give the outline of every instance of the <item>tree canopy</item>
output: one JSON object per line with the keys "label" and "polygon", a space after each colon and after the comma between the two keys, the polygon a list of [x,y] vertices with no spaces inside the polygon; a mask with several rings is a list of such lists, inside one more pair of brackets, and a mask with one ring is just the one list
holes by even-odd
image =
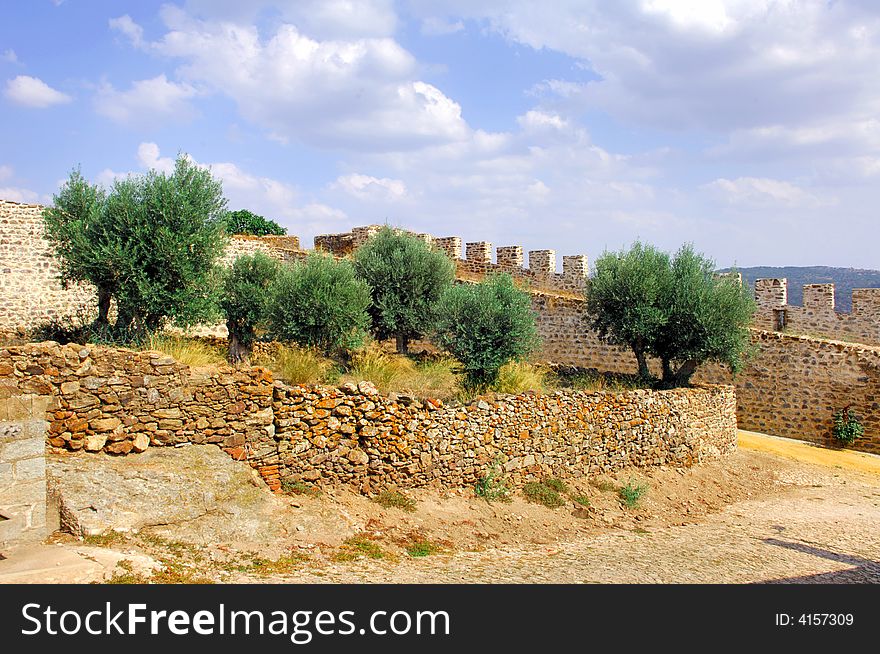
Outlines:
{"label": "tree canopy", "polygon": [[224,219],[226,202],[222,193],[222,184],[207,171],[181,153],[171,174],[151,171],[144,175],[126,177],[115,182],[108,193],[86,182],[78,171],[74,171],[44,213],[45,235],[61,261],[62,273],[70,280],[91,282],[97,289],[99,310],[98,323],[108,324],[111,299],[117,301],[117,316],[113,331],[118,338],[134,337],[157,330],[166,319],[180,326],[186,326],[209,319],[216,314],[216,284],[219,278],[216,264],[225,247]]}
{"label": "tree canopy", "polygon": [[240,210],[231,211],[226,214],[225,221],[227,233],[231,235],[238,234],[246,234],[259,236],[270,235],[276,235],[280,236],[286,234],[286,229],[281,226],[275,221],[253,213],[245,209]]}
{"label": "tree canopy", "polygon": [[410,340],[421,337],[429,332],[435,318],[438,300],[453,281],[455,272],[454,263],[441,251],[434,249],[421,239],[412,234],[384,227],[354,253],[354,264],[357,275],[370,286],[372,302],[369,311],[373,332],[377,339],[396,338],[398,353],[407,353]]}
{"label": "tree canopy", "polygon": [[734,372],[741,370],[750,347],[749,326],[756,306],[747,287],[740,285],[733,276],[714,275],[715,263],[686,244],[673,256],[637,242],[627,250],[615,253],[605,253],[597,260],[595,273],[589,282],[586,310],[589,323],[606,342],[631,348],[637,360],[642,377],[650,376],[647,356],[660,358],[662,370],[661,386],[667,388],[687,385],[698,366],[710,360],[725,364]]}

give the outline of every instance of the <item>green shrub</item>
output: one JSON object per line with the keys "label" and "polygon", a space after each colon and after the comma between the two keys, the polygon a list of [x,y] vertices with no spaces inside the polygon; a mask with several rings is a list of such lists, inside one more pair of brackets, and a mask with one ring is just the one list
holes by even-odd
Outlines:
{"label": "green shrub", "polygon": [[255,214],[247,210],[239,210],[228,212],[225,217],[225,227],[228,234],[246,234],[259,236],[270,235],[276,235],[280,236],[286,234],[286,230],[276,222]]}
{"label": "green shrub", "polygon": [[252,347],[256,339],[257,328],[265,327],[270,295],[269,290],[278,273],[279,263],[261,252],[251,255],[240,255],[223,274],[223,285],[220,297],[220,307],[225,316],[228,333],[228,360],[233,364],[249,362]]}
{"label": "green shrub", "polygon": [[641,499],[648,489],[647,485],[638,483],[633,480],[629,480],[626,485],[620,488],[618,492],[619,496],[627,508],[631,509],[637,507]]}
{"label": "green shrub", "polygon": [[557,490],[549,486],[544,482],[529,482],[523,486],[523,494],[529,501],[543,505],[549,508],[556,508],[564,505],[565,501]]}
{"label": "green shrub", "polygon": [[591,504],[589,497],[582,495],[575,495],[577,496],[572,496],[572,500],[578,504],[585,507],[589,507]]}
{"label": "green shrub", "polygon": [[269,333],[276,339],[296,343],[305,347],[313,347],[326,354],[339,354],[358,346],[363,342],[369,322],[367,311],[370,301],[369,287],[363,281],[356,278],[352,265],[346,261],[338,261],[333,258],[313,251],[305,261],[281,268],[270,289],[270,305],[267,313]]}
{"label": "green shrub", "polygon": [[357,275],[368,284],[371,290],[372,303],[369,309],[373,332],[377,339],[395,338],[398,352],[407,354],[410,340],[422,337],[433,323],[438,300],[454,279],[455,265],[442,251],[434,249],[417,236],[385,226],[354,253],[354,264]]}
{"label": "green shrub", "polygon": [[475,486],[475,495],[489,502],[497,501],[510,502],[512,498],[510,490],[507,486],[501,471],[501,465],[499,461],[495,461],[489,468],[484,476],[480,478]]}
{"label": "green shrub", "polygon": [[523,359],[539,344],[530,294],[517,288],[511,276],[506,274],[492,275],[479,284],[460,284],[448,288],[440,299],[434,337],[439,346],[450,352],[459,362],[465,375],[465,385],[470,388],[488,388],[497,382],[500,369],[510,361]]}
{"label": "green shrub", "polygon": [[375,559],[381,559],[385,557],[385,553],[378,544],[374,542],[365,534],[357,534],[344,541],[339,551],[334,558],[338,561],[352,561],[364,556]]}
{"label": "green shrub", "polygon": [[414,558],[428,556],[442,551],[442,549],[439,545],[427,540],[418,540],[410,543],[406,548],[408,555]]}
{"label": "green shrub", "polygon": [[568,491],[567,485],[561,480],[557,478],[551,478],[543,481],[544,485],[560,493],[564,493]]}
{"label": "green shrub", "polygon": [[397,508],[407,512],[414,512],[416,509],[416,502],[398,491],[383,491],[372,500],[384,508]]}
{"label": "green shrub", "polygon": [[832,430],[832,434],[836,440],[845,445],[852,444],[856,439],[861,438],[864,434],[864,428],[859,419],[855,414],[850,411],[850,407],[848,406],[834,413],[834,422]]}

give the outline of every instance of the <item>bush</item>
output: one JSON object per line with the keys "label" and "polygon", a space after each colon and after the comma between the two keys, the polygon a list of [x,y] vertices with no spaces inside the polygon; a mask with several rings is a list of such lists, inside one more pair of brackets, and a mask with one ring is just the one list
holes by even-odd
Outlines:
{"label": "bush", "polygon": [[225,217],[225,227],[228,234],[244,234],[260,236],[269,235],[276,235],[280,236],[286,234],[286,229],[282,227],[276,222],[255,214],[247,210],[239,210],[228,212]]}
{"label": "bush", "polygon": [[434,337],[439,346],[449,351],[459,362],[465,375],[465,386],[469,388],[487,388],[497,382],[500,370],[508,361],[523,359],[536,348],[539,343],[530,295],[516,287],[510,274],[497,274],[489,277],[481,283],[455,285],[445,291],[439,302]]}
{"label": "bush", "polygon": [[263,356],[255,357],[254,363],[267,367],[279,378],[291,384],[297,385],[304,384],[317,384],[331,382],[339,375],[335,364],[315,350],[292,345],[279,347],[275,353],[270,356]]}
{"label": "bush", "polygon": [[414,512],[416,508],[416,504],[414,500],[404,495],[398,491],[383,491],[372,500],[384,508],[398,508],[407,512]]}
{"label": "bush", "polygon": [[832,434],[836,440],[845,445],[850,445],[857,439],[864,435],[864,428],[859,419],[855,414],[850,411],[850,407],[848,406],[834,413],[834,422],[832,430]]}
{"label": "bush", "polygon": [[499,393],[512,394],[518,394],[528,391],[539,391],[545,389],[545,370],[539,366],[519,361],[514,361],[506,364],[499,370],[498,378],[492,389]]}
{"label": "bush", "polygon": [[749,326],[756,306],[749,290],[730,277],[716,277],[714,262],[693,250],[690,245],[682,246],[673,258],[649,246],[636,243],[627,251],[603,254],[596,262],[596,271],[588,286],[586,311],[591,325],[607,343],[627,346],[634,352],[642,378],[650,377],[646,356],[652,355],[660,359],[662,367],[661,386],[665,388],[686,386],[699,365],[710,360],[725,364],[735,373],[741,370],[750,348]]}
{"label": "bush", "polygon": [[331,257],[313,251],[305,261],[281,268],[269,291],[270,305],[267,315],[269,331],[275,339],[296,343],[305,347],[313,347],[326,354],[339,354],[358,346],[363,342],[369,322],[367,311],[370,303],[369,289],[363,281],[356,278],[352,265],[346,261],[337,261]]}
{"label": "bush", "polygon": [[221,309],[226,318],[228,333],[228,359],[231,363],[236,364],[249,361],[252,347],[256,339],[256,329],[265,326],[270,294],[269,289],[278,273],[279,265],[277,261],[260,252],[250,255],[240,255],[224,273],[220,302]]}
{"label": "bush", "polygon": [[647,492],[648,488],[647,485],[637,483],[633,480],[629,480],[627,484],[619,489],[618,494],[621,499],[627,508],[631,509],[636,507],[639,503],[643,495]]}
{"label": "bush", "polygon": [[455,266],[445,253],[435,249],[414,235],[384,227],[354,253],[354,264],[357,275],[367,283],[371,290],[372,303],[369,309],[373,332],[377,339],[395,338],[398,352],[406,355],[410,340],[421,337],[428,332],[433,321],[438,300],[454,279]]}
{"label": "bush", "polygon": [[500,462],[496,461],[489,468],[484,476],[479,480],[475,486],[475,495],[489,502],[495,501],[510,502],[511,498],[510,488],[508,488],[502,475]]}
{"label": "bush", "polygon": [[183,328],[216,316],[217,261],[225,247],[226,240],[223,221],[226,201],[222,195],[222,186],[207,170],[196,165],[184,155],[179,155],[171,175],[151,170],[148,174],[116,180],[108,195],[100,187],[89,185],[78,171],[74,171],[43,214],[46,237],[60,262],[62,282],[83,281],[92,283],[97,289],[98,311],[97,324],[108,325],[111,300],[117,301],[117,318],[112,330],[118,340],[135,340],[160,328],[166,319]]}
{"label": "bush", "polygon": [[531,482],[524,485],[523,489],[523,493],[527,500],[536,503],[541,504],[549,508],[556,508],[564,505],[565,501],[558,490],[552,487],[545,482]]}

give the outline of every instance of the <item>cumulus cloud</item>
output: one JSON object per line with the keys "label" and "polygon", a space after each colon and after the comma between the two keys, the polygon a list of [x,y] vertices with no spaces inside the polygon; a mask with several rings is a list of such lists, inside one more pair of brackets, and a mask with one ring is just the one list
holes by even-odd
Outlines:
{"label": "cumulus cloud", "polygon": [[197,113],[190,101],[198,95],[198,91],[191,85],[169,81],[164,73],[154,78],[133,82],[130,88],[124,91],[118,90],[108,83],[102,84],[95,95],[94,104],[96,112],[124,125],[153,126],[169,122],[187,122],[193,119]]}
{"label": "cumulus cloud", "polygon": [[338,178],[334,184],[335,187],[352,196],[361,200],[372,200],[393,201],[406,197],[406,186],[403,181],[397,179],[379,178],[363,174],[353,173]]}
{"label": "cumulus cloud", "polygon": [[143,28],[132,19],[129,15],[126,14],[119,17],[110,19],[109,26],[112,30],[116,30],[126,37],[133,46],[140,47],[144,44],[143,35]]}
{"label": "cumulus cloud", "polygon": [[379,37],[323,40],[313,38],[291,23],[283,23],[265,39],[254,25],[227,21],[199,20],[180,8],[165,6],[161,13],[169,30],[162,39],[149,45],[151,51],[181,62],[178,73],[182,79],[228,96],[236,102],[242,115],[278,139],[293,139],[323,147],[370,151],[409,149],[467,138],[470,130],[461,115],[461,107],[434,86],[417,79],[418,66],[414,57],[391,38]]}
{"label": "cumulus cloud", "polygon": [[440,18],[435,16],[431,16],[422,20],[420,26],[420,32],[425,35],[430,36],[442,36],[458,32],[464,30],[464,23],[459,20],[453,21]]}
{"label": "cumulus cloud", "polygon": [[30,76],[20,75],[6,82],[5,97],[14,103],[22,106],[36,108],[46,108],[54,105],[70,103],[71,97],[51,87],[41,80]]}

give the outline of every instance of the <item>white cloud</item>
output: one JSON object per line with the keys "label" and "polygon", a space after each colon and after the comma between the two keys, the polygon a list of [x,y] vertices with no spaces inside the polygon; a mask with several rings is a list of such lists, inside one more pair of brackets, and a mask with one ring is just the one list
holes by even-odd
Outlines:
{"label": "white cloud", "polygon": [[39,194],[28,189],[17,187],[0,187],[0,199],[29,204],[36,204],[46,201]]}
{"label": "white cloud", "polygon": [[151,126],[160,125],[166,122],[187,122],[193,119],[197,112],[190,102],[199,92],[189,84],[169,81],[163,73],[155,78],[133,82],[127,91],[116,90],[112,85],[105,83],[99,88],[94,100],[95,110],[115,122],[126,125]]}
{"label": "white cloud", "polygon": [[6,165],[0,165],[0,181],[2,181],[11,178],[13,174],[13,167]]}
{"label": "white cloud", "polygon": [[397,179],[383,178],[378,178],[363,174],[353,173],[338,178],[334,184],[335,187],[360,200],[371,200],[392,201],[404,198],[407,194],[406,187],[403,181]]}
{"label": "white cloud", "polygon": [[23,75],[7,81],[5,92],[5,96],[14,103],[27,107],[40,108],[46,108],[53,105],[69,103],[73,98],[52,88],[40,79]]}
{"label": "white cloud", "polygon": [[831,203],[829,200],[822,200],[798,186],[789,182],[765,178],[742,177],[732,180],[721,177],[704,186],[708,191],[716,194],[724,201],[730,204],[751,207],[775,207],[792,209],[803,208],[811,208]]}
{"label": "white cloud", "polygon": [[461,20],[455,21],[446,20],[435,16],[431,16],[422,20],[420,26],[420,31],[423,35],[430,36],[442,36],[458,32],[464,30],[464,24]]}
{"label": "white cloud", "polygon": [[111,29],[118,31],[126,37],[134,47],[140,47],[144,44],[143,37],[143,28],[139,25],[127,14],[118,17],[110,19],[108,24]]}
{"label": "white cloud", "polygon": [[[461,107],[435,87],[416,78],[418,67],[413,56],[391,38],[314,39],[289,22],[281,24],[268,38],[263,38],[254,26],[232,22],[202,21],[175,7],[166,5],[161,12],[169,30],[160,41],[148,45],[153,52],[182,61],[178,74],[193,84],[204,85],[234,99],[242,115],[279,140],[288,138],[323,147],[338,147],[352,150],[381,151],[415,148],[467,138],[470,130],[461,116]],[[331,3],[327,12],[338,5]]]}
{"label": "white cloud", "polygon": [[7,63],[18,63],[18,59],[15,51],[11,49],[6,49],[0,56],[0,61]]}

